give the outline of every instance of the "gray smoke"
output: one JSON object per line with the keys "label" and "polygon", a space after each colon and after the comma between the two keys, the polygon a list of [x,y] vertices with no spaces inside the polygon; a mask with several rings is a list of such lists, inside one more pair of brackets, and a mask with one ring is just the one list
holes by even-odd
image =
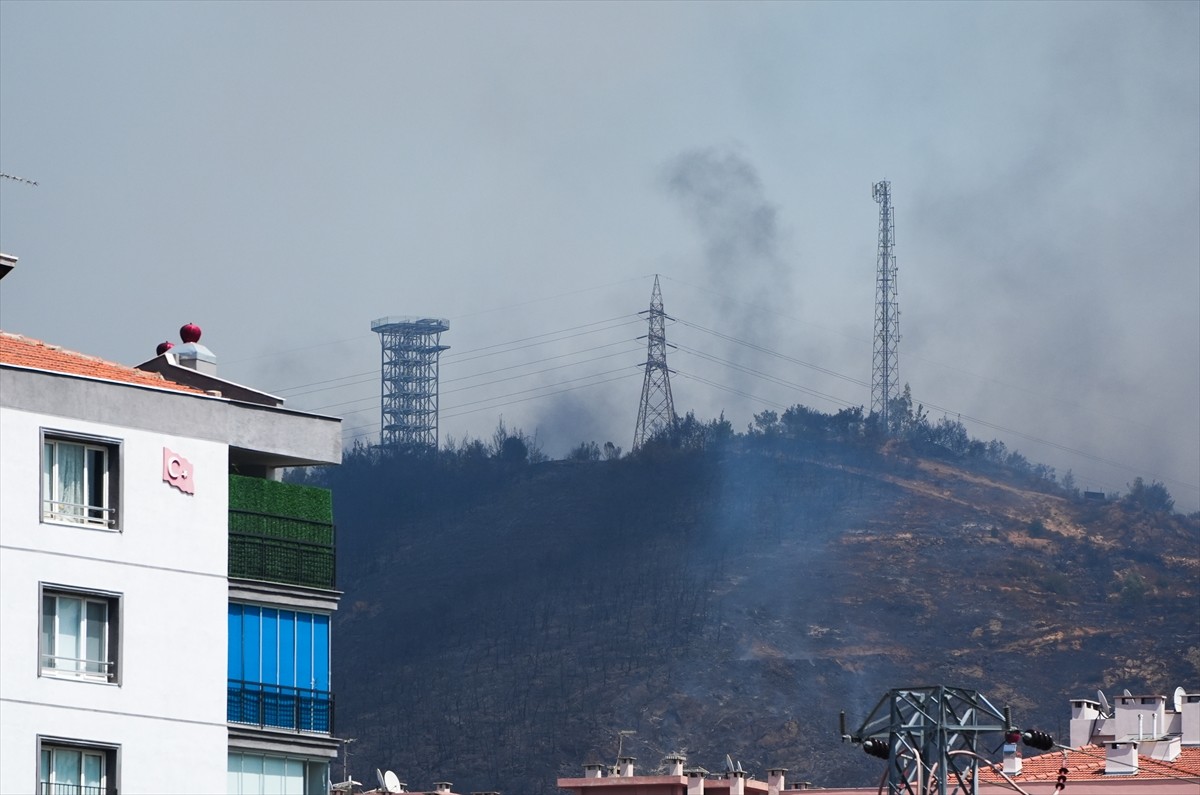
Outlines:
{"label": "gray smoke", "polygon": [[[716,306],[708,326],[715,322],[723,333],[758,345],[771,346],[778,335],[781,313],[796,311],[790,300],[790,268],[785,255],[786,244],[781,233],[778,207],[768,199],[761,179],[754,166],[738,151],[723,146],[686,151],[669,162],[664,174],[664,184],[700,237],[703,258],[701,276],[707,300]],[[768,365],[763,355],[746,347],[720,343],[714,338],[694,340],[695,335],[685,335],[721,357],[755,369]],[[736,425],[749,419],[749,413],[765,407],[726,395],[722,405],[739,408],[731,418]],[[726,384],[731,380],[727,372],[717,377]],[[664,296],[670,314],[669,297]],[[767,369],[779,369],[776,362]]]}

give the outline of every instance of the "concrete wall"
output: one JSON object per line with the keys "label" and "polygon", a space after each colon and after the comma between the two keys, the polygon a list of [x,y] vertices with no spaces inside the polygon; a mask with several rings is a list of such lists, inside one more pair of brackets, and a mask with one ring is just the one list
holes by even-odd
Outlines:
{"label": "concrete wall", "polygon": [[[190,399],[185,397],[131,426],[75,419],[59,414],[0,408],[0,693],[0,793],[36,791],[38,735],[119,745],[119,783],[122,792],[222,792],[226,785],[227,728],[225,721],[226,666],[228,447],[219,441],[169,433],[173,407]],[[120,517],[118,530],[41,522],[40,463],[42,429],[120,439]],[[42,674],[39,663],[39,585],[55,585],[120,594],[120,633],[117,684]],[[185,494],[162,481],[163,446],[190,459],[195,468],[195,494]],[[122,400],[131,390],[111,386],[84,390],[92,399]],[[120,414],[131,408],[125,404],[113,407],[77,406],[81,414]],[[0,387],[0,398],[9,405],[9,378]]]}
{"label": "concrete wall", "polygon": [[278,466],[341,462],[341,438],[340,419],[277,408],[233,402],[225,398],[114,383],[107,381],[5,367],[0,369],[0,402],[11,408],[117,426],[219,442],[229,446],[262,452],[278,459]]}

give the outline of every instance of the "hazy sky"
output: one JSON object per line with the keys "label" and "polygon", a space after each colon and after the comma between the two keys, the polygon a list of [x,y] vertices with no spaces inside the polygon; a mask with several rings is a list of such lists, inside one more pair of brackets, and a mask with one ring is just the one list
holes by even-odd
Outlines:
{"label": "hazy sky", "polygon": [[708,419],[721,411],[741,430],[763,408],[868,406],[878,214],[871,183],[888,178],[894,193],[901,316],[900,375],[918,400],[1063,472],[1072,468],[1081,487],[1120,491],[1137,475],[1164,481],[1183,509],[1200,503],[1200,3],[361,3],[33,3],[0,1],[0,171],[38,181],[38,187],[0,179],[0,248],[22,260],[0,286],[0,326],[129,365],[145,360],[186,321],[199,323],[225,377],[289,396],[289,405],[345,416],[346,437],[371,441],[379,424],[379,343],[369,321],[389,314],[448,317],[442,372],[442,437],[490,436],[499,418],[536,435],[553,457],[588,439],[630,447],[640,394],[645,328],[638,320],[658,272],[668,313],[675,406]]}

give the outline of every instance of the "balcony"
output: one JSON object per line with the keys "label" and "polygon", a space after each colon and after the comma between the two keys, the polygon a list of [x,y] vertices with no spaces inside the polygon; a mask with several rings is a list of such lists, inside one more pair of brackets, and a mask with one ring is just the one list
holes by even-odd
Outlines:
{"label": "balcony", "polygon": [[335,587],[335,551],[331,499],[328,490],[230,474],[229,505],[229,577],[259,580],[331,590]]}
{"label": "balcony", "polygon": [[65,783],[56,783],[45,781],[38,781],[38,795],[117,795],[117,790],[108,788],[104,786],[71,784]]}
{"label": "balcony", "polygon": [[227,691],[227,722],[254,726],[326,734],[331,734],[333,730],[334,703],[333,694],[327,691],[310,690],[278,685],[233,680],[229,680]]}

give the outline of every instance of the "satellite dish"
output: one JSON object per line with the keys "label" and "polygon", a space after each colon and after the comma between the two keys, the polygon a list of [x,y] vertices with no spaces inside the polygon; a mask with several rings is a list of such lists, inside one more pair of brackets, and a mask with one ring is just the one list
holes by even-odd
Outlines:
{"label": "satellite dish", "polygon": [[1173,694],[1173,708],[1175,712],[1182,712],[1184,701],[1185,703],[1186,692],[1183,687],[1177,687]]}
{"label": "satellite dish", "polygon": [[1101,709],[1102,714],[1106,717],[1111,716],[1111,707],[1105,695],[1101,690],[1097,690],[1097,696]]}
{"label": "satellite dish", "polygon": [[400,782],[396,774],[393,771],[389,770],[385,772],[383,777],[385,790],[389,793],[398,793],[403,792]]}
{"label": "satellite dish", "polygon": [[380,789],[387,791],[386,785],[386,781],[383,773],[380,769],[376,769],[376,773],[378,784]]}

